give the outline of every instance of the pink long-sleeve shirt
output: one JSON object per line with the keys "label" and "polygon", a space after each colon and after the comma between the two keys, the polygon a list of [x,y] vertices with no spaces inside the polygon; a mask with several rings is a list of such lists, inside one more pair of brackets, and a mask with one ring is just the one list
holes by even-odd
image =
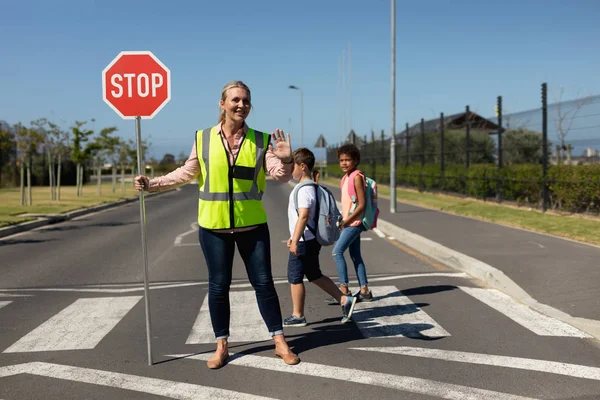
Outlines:
{"label": "pink long-sleeve shirt", "polygon": [[[201,171],[196,149],[196,143],[195,140],[189,156],[184,165],[169,173],[163,176],[151,179],[149,183],[148,192],[158,192],[163,191],[180,186],[189,182],[200,175]],[[266,169],[269,175],[274,179],[279,181],[286,182],[291,179],[293,167],[293,162],[285,165],[271,150],[267,150],[265,157]],[[234,143],[231,149],[226,138],[222,133],[222,124],[216,125],[217,132],[220,136],[230,159],[230,163],[234,162],[235,158],[239,152],[242,140],[248,131],[248,127],[244,122],[244,126],[234,134]],[[254,228],[253,226],[248,228],[236,228],[232,232],[239,232]],[[231,232],[233,230],[228,229],[222,231]]]}

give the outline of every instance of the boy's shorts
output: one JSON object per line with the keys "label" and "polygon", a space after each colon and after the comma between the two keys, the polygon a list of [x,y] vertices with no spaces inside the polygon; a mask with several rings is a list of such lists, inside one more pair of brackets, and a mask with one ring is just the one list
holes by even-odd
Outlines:
{"label": "boy's shorts", "polygon": [[304,275],[311,282],[323,276],[323,275],[320,269],[319,256],[321,246],[316,239],[314,239],[307,241],[299,241],[297,251],[299,255],[297,256],[290,252],[288,264],[288,282],[291,284],[298,284],[303,282]]}

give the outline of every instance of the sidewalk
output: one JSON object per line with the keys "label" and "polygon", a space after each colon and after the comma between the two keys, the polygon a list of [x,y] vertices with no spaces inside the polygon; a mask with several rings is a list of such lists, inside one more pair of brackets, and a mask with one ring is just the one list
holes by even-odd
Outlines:
{"label": "sidewalk", "polygon": [[[495,224],[401,203],[401,198],[397,198],[396,213],[391,214],[389,198],[379,198],[381,224],[378,228],[387,235],[439,261],[469,272],[497,288],[547,314],[570,322],[586,325],[587,330],[600,339],[600,247]],[[330,186],[336,197],[340,198],[339,188]]]}

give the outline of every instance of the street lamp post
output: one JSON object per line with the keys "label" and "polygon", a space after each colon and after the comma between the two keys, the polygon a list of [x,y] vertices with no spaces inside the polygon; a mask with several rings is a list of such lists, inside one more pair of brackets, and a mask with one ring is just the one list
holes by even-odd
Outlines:
{"label": "street lamp post", "polygon": [[392,116],[391,120],[390,153],[390,212],[395,214],[396,210],[396,153],[395,122],[396,114],[395,105],[396,95],[395,88],[396,84],[395,80],[396,76],[396,67],[395,63],[396,59],[396,15],[395,0],[391,0],[391,89],[392,93],[391,106]]}
{"label": "street lamp post", "polygon": [[304,141],[303,112],[303,93],[302,89],[296,86],[290,84],[289,89],[298,90],[300,91],[301,109],[301,134],[300,147],[304,147]]}

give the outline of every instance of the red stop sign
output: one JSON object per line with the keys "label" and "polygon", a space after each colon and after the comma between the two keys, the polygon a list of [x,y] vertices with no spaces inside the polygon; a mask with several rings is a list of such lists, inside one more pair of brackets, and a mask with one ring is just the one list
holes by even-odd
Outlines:
{"label": "red stop sign", "polygon": [[139,116],[143,119],[152,119],[170,99],[171,95],[170,84],[170,70],[156,57],[150,51],[123,51],[102,71],[102,79],[103,100],[124,119],[133,119]]}

